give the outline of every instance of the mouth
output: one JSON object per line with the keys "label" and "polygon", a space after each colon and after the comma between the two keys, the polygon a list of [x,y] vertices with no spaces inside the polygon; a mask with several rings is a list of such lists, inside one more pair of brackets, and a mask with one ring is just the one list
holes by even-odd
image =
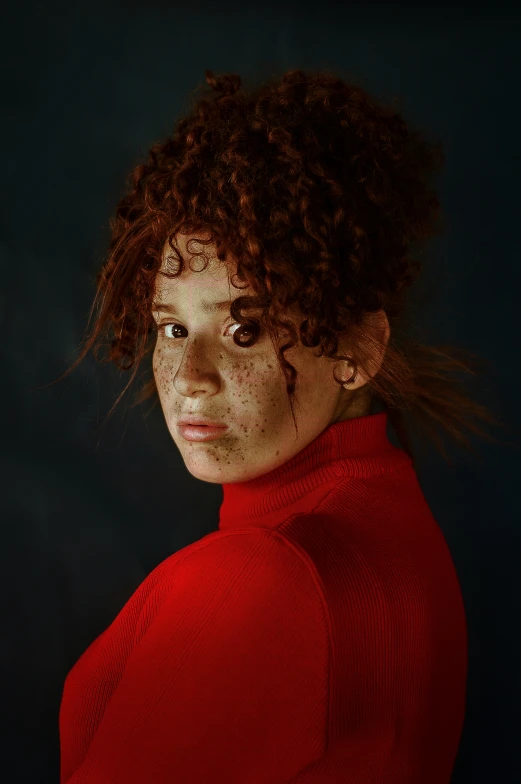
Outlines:
{"label": "mouth", "polygon": [[184,423],[180,422],[177,426],[178,431],[185,440],[194,442],[212,440],[222,437],[227,431],[227,426],[213,426],[206,424],[202,425],[198,425],[190,423]]}
{"label": "mouth", "polygon": [[178,426],[182,427],[189,426],[197,427],[224,428],[228,427],[225,423],[214,421],[216,422],[206,420],[206,421],[187,418],[178,420]]}

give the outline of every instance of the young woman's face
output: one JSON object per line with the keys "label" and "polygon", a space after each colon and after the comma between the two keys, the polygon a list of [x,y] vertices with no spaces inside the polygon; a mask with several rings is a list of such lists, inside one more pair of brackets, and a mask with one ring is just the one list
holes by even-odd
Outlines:
{"label": "young woman's face", "polygon": [[[314,351],[299,344],[284,354],[298,372],[294,408],[298,429],[296,434],[286,389],[286,383],[269,336],[261,332],[252,347],[241,347],[234,342],[232,335],[241,327],[230,318],[230,302],[237,297],[255,293],[249,289],[236,289],[229,283],[230,269],[212,256],[213,246],[205,246],[204,251],[211,257],[207,268],[201,272],[202,260],[194,259],[192,272],[186,263],[182,275],[175,279],[157,275],[155,301],[166,306],[152,311],[159,329],[153,356],[153,370],[161,404],[169,431],[180,451],[189,472],[200,480],[213,483],[234,483],[256,478],[285,463],[317,437],[332,422],[362,414],[351,407],[345,412],[345,392],[333,379],[334,363],[328,358],[314,356]],[[178,420],[189,413],[223,423],[227,426],[214,441],[187,441],[178,427]],[[175,243],[186,262],[191,259],[186,245],[193,237],[179,234]],[[337,378],[349,378],[353,369],[344,363],[336,364]],[[204,304],[227,302],[225,309],[210,310]],[[239,333],[239,338],[248,343],[249,333]],[[191,251],[203,249],[194,241],[190,246]],[[165,244],[164,259],[172,253]],[[351,388],[365,383],[362,377]]]}

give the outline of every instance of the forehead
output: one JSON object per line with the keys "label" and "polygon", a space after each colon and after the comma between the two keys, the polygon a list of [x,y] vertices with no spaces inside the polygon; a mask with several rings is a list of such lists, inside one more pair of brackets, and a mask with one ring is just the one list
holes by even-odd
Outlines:
{"label": "forehead", "polygon": [[178,272],[180,257],[183,261],[184,265],[183,275],[194,270],[200,270],[205,264],[208,268],[211,274],[218,275],[221,270],[226,270],[234,266],[227,260],[222,262],[217,258],[216,249],[214,244],[205,245],[199,240],[208,239],[208,235],[188,235],[178,234],[171,240],[174,251],[167,240],[163,245],[161,270]]}
{"label": "forehead", "polygon": [[180,306],[186,303],[197,304],[204,313],[222,312],[236,297],[254,293],[250,287],[241,289],[235,288],[231,283],[231,277],[236,271],[236,264],[227,260],[222,262],[217,258],[214,245],[204,245],[199,242],[200,238],[207,239],[207,235],[200,234],[196,235],[177,235],[172,242],[183,261],[183,272],[175,277],[168,277],[162,273],[177,273],[179,269],[179,259],[166,240],[162,255],[162,264],[155,281],[154,306],[158,303]]}
{"label": "forehead", "polygon": [[194,279],[198,281],[204,279],[205,285],[209,285],[213,280],[216,284],[228,279],[233,272],[233,264],[227,261],[222,262],[217,258],[215,244],[204,245],[198,241],[202,238],[207,239],[206,235],[177,235],[171,242],[177,252],[173,251],[167,240],[163,247],[160,272],[178,273],[179,269],[179,256],[183,261],[183,272],[175,278],[169,278],[158,274],[158,281],[168,283],[188,282]]}

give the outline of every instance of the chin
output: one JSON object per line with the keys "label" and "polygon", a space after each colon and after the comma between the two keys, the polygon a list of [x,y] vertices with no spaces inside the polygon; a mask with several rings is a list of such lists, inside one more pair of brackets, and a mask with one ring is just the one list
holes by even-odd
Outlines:
{"label": "chin", "polygon": [[213,468],[209,466],[199,463],[199,460],[184,460],[188,472],[195,478],[205,482],[219,484],[230,484],[248,481],[262,475],[270,470],[269,468],[265,469],[260,468],[255,471],[248,472],[241,468],[228,465],[222,468],[218,467]]}

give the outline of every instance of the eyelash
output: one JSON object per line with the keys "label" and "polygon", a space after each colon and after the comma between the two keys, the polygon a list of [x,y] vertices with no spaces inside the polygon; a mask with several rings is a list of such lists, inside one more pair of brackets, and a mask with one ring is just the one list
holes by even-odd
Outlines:
{"label": "eyelash", "polygon": [[[168,323],[159,324],[156,328],[160,335],[166,339],[175,342],[180,340],[181,338],[170,337],[165,335],[164,330],[165,327],[170,326],[184,327],[180,323],[176,322],[166,322]],[[231,326],[235,325],[249,331],[253,334],[255,328],[251,328],[238,322],[230,321],[226,326],[226,330]],[[233,334],[231,337],[233,338]]]}

